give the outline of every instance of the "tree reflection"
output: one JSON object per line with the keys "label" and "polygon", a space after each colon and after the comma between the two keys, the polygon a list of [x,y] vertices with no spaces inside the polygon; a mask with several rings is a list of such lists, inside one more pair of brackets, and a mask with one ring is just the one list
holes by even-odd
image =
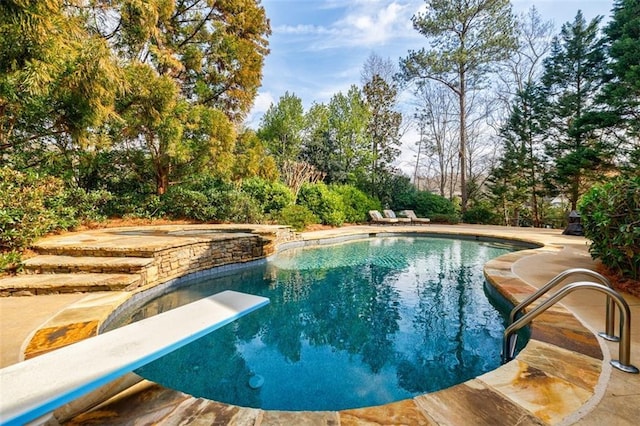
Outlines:
{"label": "tree reflection", "polygon": [[[359,386],[361,370],[368,370],[370,377],[395,378],[397,383],[380,383],[382,398],[400,398],[431,391],[460,382],[460,368],[465,367],[468,378],[484,372],[494,360],[487,360],[486,353],[494,350],[503,330],[491,331],[502,326],[499,316],[488,304],[482,290],[482,275],[478,266],[494,255],[478,255],[477,245],[446,240],[413,241],[408,239],[388,239],[344,244],[327,249],[301,250],[242,274],[210,280],[182,290],[180,300],[190,297],[197,298],[228,289],[261,295],[270,298],[270,304],[232,323],[140,370],[141,374],[164,385],[202,396],[246,406],[261,407],[266,398],[261,389],[252,389],[247,383],[254,373],[264,375],[266,388],[287,389],[284,380],[296,381],[295,374],[313,378],[322,373],[341,386],[342,375],[357,374],[350,385]],[[167,296],[146,308],[154,312],[161,311],[163,304],[176,306],[175,296]],[[354,365],[342,366],[322,357],[330,353],[350,360]],[[160,377],[167,371],[177,372],[169,380]],[[390,401],[375,399],[368,403],[376,404]]]}

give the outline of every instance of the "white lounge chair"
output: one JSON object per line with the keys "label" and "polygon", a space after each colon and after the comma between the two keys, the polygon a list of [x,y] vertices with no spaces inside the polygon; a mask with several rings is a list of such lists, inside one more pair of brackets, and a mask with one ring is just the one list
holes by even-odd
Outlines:
{"label": "white lounge chair", "polygon": [[423,218],[417,217],[414,211],[412,210],[404,210],[400,213],[410,219],[411,222],[414,223],[419,224],[423,224],[430,223],[430,219],[428,218]]}
{"label": "white lounge chair", "polygon": [[393,210],[383,210],[384,215],[386,218],[393,219],[397,219],[398,222],[403,223],[411,223],[411,219],[407,217],[397,217],[394,212]]}
{"label": "white lounge chair", "polygon": [[375,210],[372,210],[368,212],[372,222],[375,223],[386,223],[384,224],[393,223],[397,223],[399,222],[397,218],[391,218],[383,217],[379,211]]}

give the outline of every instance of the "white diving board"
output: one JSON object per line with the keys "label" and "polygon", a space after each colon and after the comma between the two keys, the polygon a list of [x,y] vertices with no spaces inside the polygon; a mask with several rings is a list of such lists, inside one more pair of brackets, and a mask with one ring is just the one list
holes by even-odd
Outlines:
{"label": "white diving board", "polygon": [[269,303],[268,298],[232,291],[225,291],[160,314],[7,367],[0,370],[0,424],[5,425],[21,425],[36,419],[77,398],[121,376],[153,361]]}

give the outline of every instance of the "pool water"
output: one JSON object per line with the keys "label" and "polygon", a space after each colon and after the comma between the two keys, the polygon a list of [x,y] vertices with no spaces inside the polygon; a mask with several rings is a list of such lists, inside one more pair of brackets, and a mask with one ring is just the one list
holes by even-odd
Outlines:
{"label": "pool water", "polygon": [[516,248],[473,241],[415,237],[369,239],[316,248],[294,249],[279,254],[269,262],[243,270],[233,275],[199,282],[155,300],[138,312],[135,317],[151,315],[227,289],[261,295],[270,298],[270,304],[136,371],[140,375],[162,385],[196,396],[241,406],[280,410],[337,410],[383,404],[446,388],[500,366],[500,349],[505,320],[485,294],[482,267],[489,260]]}

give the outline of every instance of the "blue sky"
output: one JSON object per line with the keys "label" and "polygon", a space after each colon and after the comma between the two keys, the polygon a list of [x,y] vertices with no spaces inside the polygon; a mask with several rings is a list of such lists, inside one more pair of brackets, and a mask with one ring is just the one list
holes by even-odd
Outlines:
{"label": "blue sky", "polygon": [[[326,103],[339,91],[346,92],[352,84],[360,85],[360,74],[365,60],[372,52],[384,58],[390,58],[395,64],[411,50],[425,46],[426,39],[412,28],[411,17],[425,6],[424,0],[261,0],[271,24],[270,52],[265,62],[262,85],[247,122],[250,127],[257,128],[260,119],[271,103],[276,103],[285,92],[294,93],[301,98],[306,111],[313,102]],[[608,20],[614,0],[512,0],[513,9],[516,14],[527,11],[534,4],[543,18],[554,22],[557,34],[563,23],[573,20],[578,10],[582,10],[587,21],[601,14]]]}

